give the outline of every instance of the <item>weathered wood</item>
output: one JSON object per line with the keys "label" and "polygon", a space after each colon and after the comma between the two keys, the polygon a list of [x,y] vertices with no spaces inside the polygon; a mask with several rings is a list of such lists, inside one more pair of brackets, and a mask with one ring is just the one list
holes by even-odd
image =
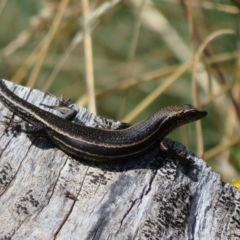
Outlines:
{"label": "weathered wood", "polygon": [[[160,154],[157,149],[146,155],[124,163],[113,164],[87,163],[83,161],[77,161],[57,148],[47,139],[28,137],[23,133],[16,136],[4,132],[4,126],[0,126],[0,157],[0,239],[128,239],[240,239],[240,191],[232,186],[221,182],[219,175],[211,171],[204,161],[190,153],[190,157],[195,161],[197,166],[193,168],[187,168],[180,165],[178,161]],[[25,88],[8,83],[9,88],[13,89],[16,94],[38,106],[40,102],[54,105],[55,99],[38,91]],[[96,127],[95,117],[84,109],[80,107],[77,120],[87,125]],[[1,104],[1,119],[11,113]],[[78,201],[65,197],[66,191],[77,197]],[[116,127],[119,123],[113,123],[112,128]],[[97,117],[97,122],[105,120]]]}

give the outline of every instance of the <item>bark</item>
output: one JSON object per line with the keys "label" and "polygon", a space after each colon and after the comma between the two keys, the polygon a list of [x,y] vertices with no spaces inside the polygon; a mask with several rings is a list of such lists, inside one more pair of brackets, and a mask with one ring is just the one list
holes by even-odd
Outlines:
{"label": "bark", "polygon": [[[157,149],[143,156],[122,163],[112,164],[93,163],[74,159],[56,147],[47,139],[27,136],[23,133],[16,135],[4,132],[5,126],[0,125],[0,239],[115,239],[236,239],[240,238],[240,191],[229,184],[222,182],[219,175],[211,171],[202,159],[189,152],[189,157],[195,161],[196,167],[187,167],[180,164],[178,160],[163,154]],[[38,106],[42,102],[50,105],[55,103],[55,99],[38,91],[25,88],[8,83],[8,87],[12,89],[16,94]],[[103,124],[116,128],[119,123],[92,115],[85,109],[76,107],[79,111],[76,121],[82,124],[94,127]],[[1,103],[1,119],[12,114]]]}

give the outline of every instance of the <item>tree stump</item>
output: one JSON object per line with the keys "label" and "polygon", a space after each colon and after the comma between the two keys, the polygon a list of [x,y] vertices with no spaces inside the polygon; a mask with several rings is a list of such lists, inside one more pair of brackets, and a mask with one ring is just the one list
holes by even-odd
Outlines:
{"label": "tree stump", "polygon": [[[1,133],[0,146],[1,150],[0,167],[0,239],[90,239],[130,239],[209,239],[240,239],[240,191],[229,184],[222,182],[219,175],[211,171],[202,159],[189,152],[187,157],[192,158],[196,165],[190,168],[182,165],[178,160],[166,155],[155,149],[143,156],[125,162],[114,164],[88,162],[74,159],[56,147],[47,139],[27,136],[23,133],[16,135],[5,132],[5,126],[1,125]],[[17,86],[7,81],[8,87],[21,97],[41,108],[40,102],[51,105],[57,100],[39,91]],[[106,124],[114,130],[120,123],[91,115],[86,109],[75,107],[79,111],[75,122],[93,127]],[[0,104],[1,112],[1,120],[10,115],[10,111]]]}

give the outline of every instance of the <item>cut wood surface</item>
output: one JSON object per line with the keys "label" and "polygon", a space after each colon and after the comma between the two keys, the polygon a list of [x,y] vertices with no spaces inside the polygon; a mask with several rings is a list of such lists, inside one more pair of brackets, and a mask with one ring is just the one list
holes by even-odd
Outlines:
{"label": "cut wood surface", "polygon": [[[19,134],[5,133],[5,126],[0,125],[0,157],[0,239],[87,239],[121,239],[202,239],[240,239],[240,191],[229,184],[222,182],[219,175],[211,171],[204,161],[193,154],[189,152],[189,157],[195,161],[196,166],[188,167],[181,165],[177,159],[173,159],[156,149],[143,156],[124,162],[114,164],[86,162],[80,159],[74,159],[56,147],[47,139],[36,137],[29,137],[23,133]],[[42,102],[49,105],[55,105],[56,99],[36,90],[32,90],[7,82],[8,87],[18,95],[37,106]],[[94,127],[105,123],[115,129],[119,123],[92,115],[86,109],[75,107],[79,111],[76,121],[82,124]],[[11,112],[0,103],[1,112],[0,116],[3,121],[5,116],[11,116]]]}

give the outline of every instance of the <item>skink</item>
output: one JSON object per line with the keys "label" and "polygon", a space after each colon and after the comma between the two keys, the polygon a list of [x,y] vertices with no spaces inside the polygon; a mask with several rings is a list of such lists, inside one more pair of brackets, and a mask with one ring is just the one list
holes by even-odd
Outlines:
{"label": "skink", "polygon": [[167,135],[176,128],[190,122],[198,120],[207,115],[207,112],[199,109],[187,104],[167,107],[162,109],[147,119],[137,124],[124,129],[116,130],[93,128],[77,124],[70,121],[77,113],[72,109],[70,114],[62,118],[33,105],[17,96],[12,91],[8,89],[3,80],[0,80],[0,100],[9,110],[26,121],[25,123],[11,123],[12,127],[27,134],[34,134],[39,136],[46,137],[51,140],[54,144],[67,153],[74,156],[88,160],[95,161],[117,161],[132,158],[147,152],[163,139]]}

